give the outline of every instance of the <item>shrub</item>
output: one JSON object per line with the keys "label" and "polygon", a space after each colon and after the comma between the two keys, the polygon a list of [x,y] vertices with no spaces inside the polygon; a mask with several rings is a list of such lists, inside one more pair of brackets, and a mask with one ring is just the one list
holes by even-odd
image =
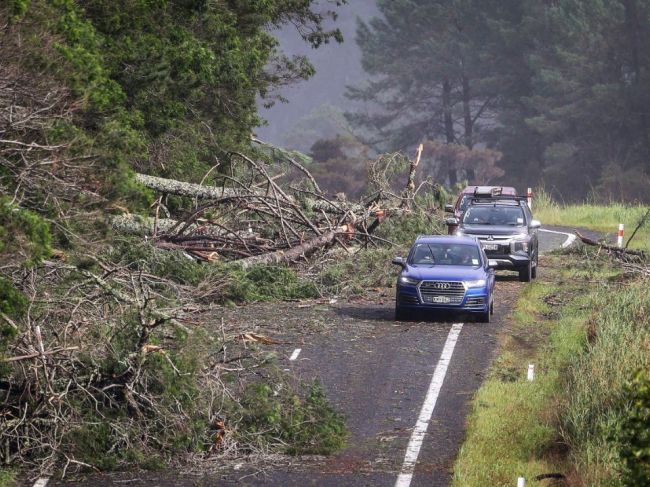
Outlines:
{"label": "shrub", "polygon": [[231,267],[226,270],[228,282],[224,289],[222,298],[225,302],[229,301],[239,303],[261,301],[268,301],[276,299],[303,299],[319,297],[319,293],[315,285],[307,280],[299,279],[295,271],[285,266],[265,265],[258,265],[247,270]]}
{"label": "shrub", "polygon": [[280,382],[274,387],[264,381],[248,385],[241,403],[243,408],[241,420],[239,424],[240,431],[249,441],[253,439],[261,447],[264,443],[277,445],[279,439],[287,453],[294,455],[303,454],[329,454],[345,446],[347,434],[344,418],[331,407],[327,400],[321,385],[317,381],[309,386],[303,399],[287,382]]}
{"label": "shrub", "polygon": [[623,404],[624,419],[621,425],[621,431],[614,440],[619,440],[621,447],[621,455],[625,468],[623,476],[626,485],[650,485],[650,430],[648,426],[650,422],[650,375],[648,370],[639,370],[624,391]]}

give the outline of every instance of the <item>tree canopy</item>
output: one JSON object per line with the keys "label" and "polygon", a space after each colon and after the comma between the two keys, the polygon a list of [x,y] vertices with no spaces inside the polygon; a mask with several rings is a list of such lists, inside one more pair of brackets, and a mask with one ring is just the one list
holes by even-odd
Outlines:
{"label": "tree canopy", "polygon": [[[349,119],[366,130],[370,139],[389,149],[405,148],[431,137],[450,144],[485,145],[504,153],[500,165],[506,170],[502,180],[526,186],[540,183],[570,199],[583,196],[592,190],[608,198],[644,199],[649,180],[647,159],[649,138],[648,121],[650,90],[647,78],[650,66],[650,2],[643,0],[620,0],[608,1],[564,0],[541,2],[530,0],[484,1],[469,0],[439,1],[410,0],[378,1],[381,16],[359,24],[357,38],[363,53],[363,65],[370,78],[366,85],[349,89],[349,97],[368,102],[366,111],[349,114]],[[454,182],[455,174],[450,174],[447,182]]]}

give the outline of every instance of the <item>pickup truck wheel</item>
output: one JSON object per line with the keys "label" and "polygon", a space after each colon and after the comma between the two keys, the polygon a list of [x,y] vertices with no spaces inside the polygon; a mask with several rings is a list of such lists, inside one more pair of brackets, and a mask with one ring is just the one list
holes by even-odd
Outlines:
{"label": "pickup truck wheel", "polygon": [[491,300],[490,307],[489,311],[492,316],[494,313],[494,302],[492,301]]}
{"label": "pickup truck wheel", "polygon": [[519,281],[524,282],[530,282],[532,277],[532,264],[530,261],[527,266],[519,271]]}

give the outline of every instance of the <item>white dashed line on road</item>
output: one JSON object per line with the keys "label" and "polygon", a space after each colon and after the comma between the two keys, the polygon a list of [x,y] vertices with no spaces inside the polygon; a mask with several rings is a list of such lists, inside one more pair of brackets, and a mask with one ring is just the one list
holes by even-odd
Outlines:
{"label": "white dashed line on road", "polygon": [[44,477],[36,480],[36,481],[33,485],[33,487],[46,487],[49,481],[49,478],[44,478]]}
{"label": "white dashed line on road", "polygon": [[298,357],[301,352],[301,350],[302,349],[298,348],[296,349],[295,349],[289,359],[291,361],[295,361]]}
{"label": "white dashed line on road", "polygon": [[431,382],[416,424],[409,441],[401,470],[394,487],[409,487],[411,483],[415,467],[423,441],[425,435],[430,421],[457,341],[464,323],[456,323],[452,325],[439,360],[435,368]]}
{"label": "white dashed line on road", "polygon": [[544,229],[540,229],[539,231],[556,234],[563,235],[567,237],[567,238],[563,243],[561,246],[564,248],[568,247],[575,241],[576,237],[576,235],[570,233]]}

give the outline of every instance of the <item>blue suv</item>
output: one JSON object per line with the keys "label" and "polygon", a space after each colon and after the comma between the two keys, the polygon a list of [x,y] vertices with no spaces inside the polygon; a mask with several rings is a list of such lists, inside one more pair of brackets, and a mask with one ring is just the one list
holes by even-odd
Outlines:
{"label": "blue suv", "polygon": [[469,312],[476,315],[479,321],[489,322],[494,309],[493,298],[496,262],[490,262],[476,237],[440,236],[419,236],[414,243],[406,260],[397,256],[392,263],[403,267],[397,280],[395,314],[396,320],[403,320],[408,318],[412,311],[421,310],[440,310]]}

